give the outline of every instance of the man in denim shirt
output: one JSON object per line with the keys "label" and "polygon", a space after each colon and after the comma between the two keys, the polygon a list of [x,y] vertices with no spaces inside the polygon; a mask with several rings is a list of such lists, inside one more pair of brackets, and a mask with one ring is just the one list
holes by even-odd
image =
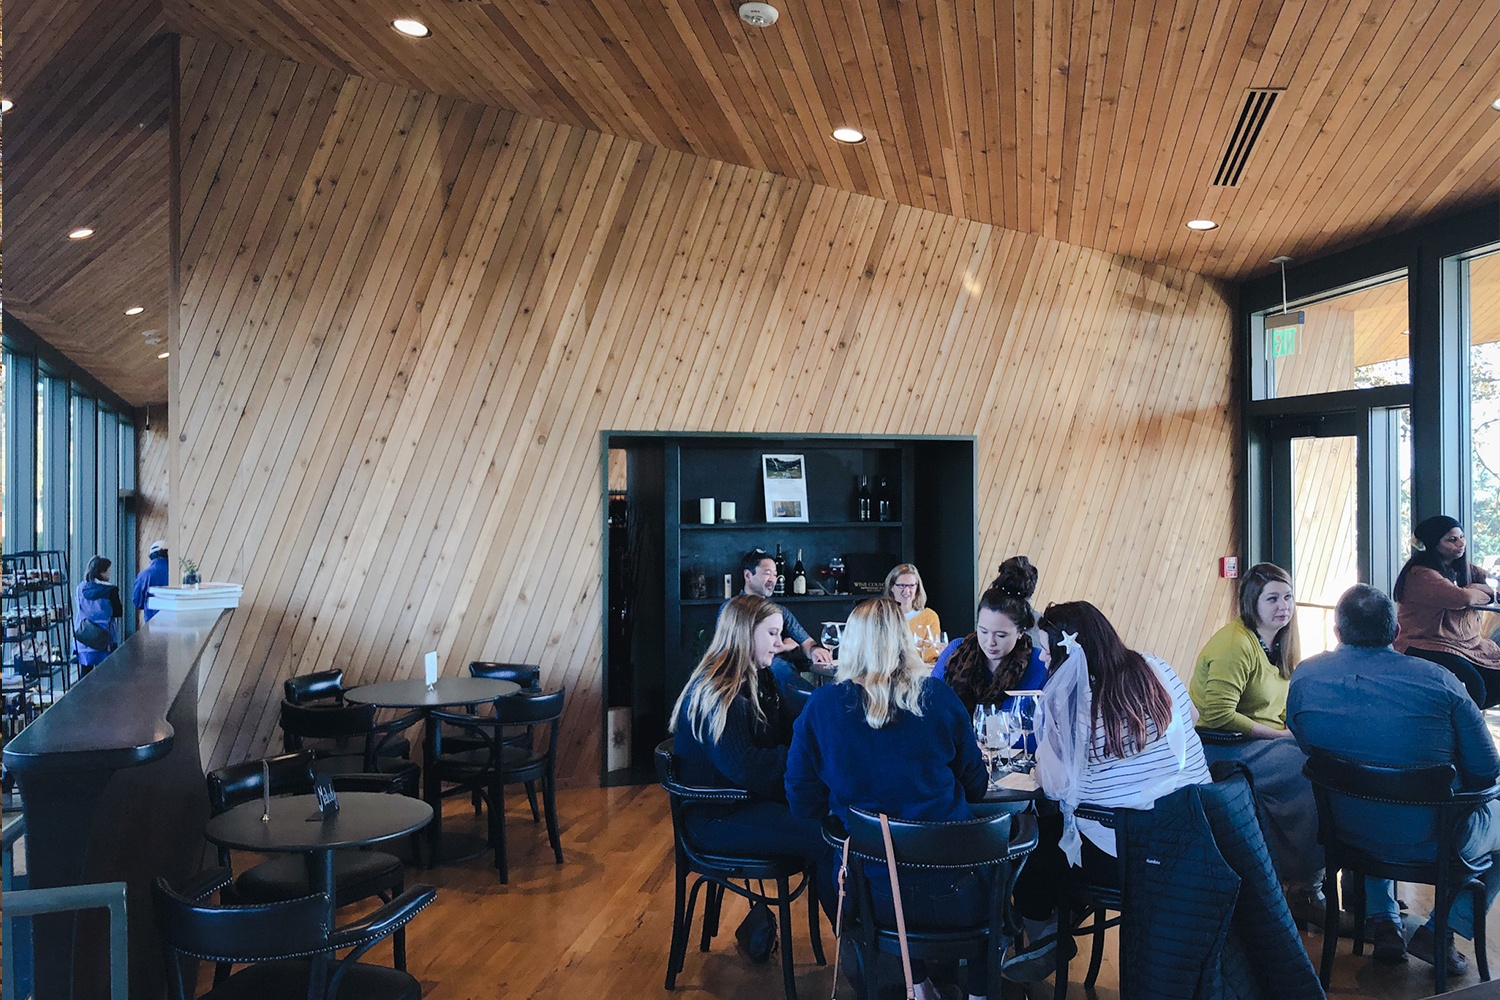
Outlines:
{"label": "man in denim shirt", "polygon": [[[1433,663],[1396,653],[1390,646],[1396,635],[1395,609],[1387,596],[1371,587],[1359,584],[1342,594],[1335,611],[1336,649],[1304,660],[1292,675],[1287,706],[1287,723],[1304,751],[1322,750],[1370,764],[1406,766],[1455,765],[1458,789],[1487,789],[1500,775],[1500,758],[1479,709],[1455,675]],[[1435,837],[1429,813],[1416,810],[1404,823],[1399,813],[1402,807],[1359,801],[1337,802],[1342,827],[1361,832],[1362,846],[1391,860],[1420,859]],[[1414,933],[1409,944],[1403,944],[1393,884],[1389,880],[1366,879],[1366,907],[1377,961],[1404,961],[1406,952],[1433,963],[1435,946],[1431,919]],[[1472,860],[1489,853],[1496,867],[1486,878],[1486,907],[1500,891],[1500,804],[1493,801],[1472,816],[1459,853]],[[1450,924],[1456,936],[1473,937],[1472,895],[1463,892],[1450,908]],[[1468,966],[1464,957],[1451,947],[1447,960],[1450,974],[1461,974]]]}
{"label": "man in denim shirt", "polygon": [[[787,654],[799,649],[815,663],[824,665],[832,663],[832,656],[828,650],[811,637],[794,615],[783,605],[778,604],[783,613],[783,638],[782,645],[770,668],[781,688],[795,687],[810,691],[810,686],[804,681],[795,665],[786,658]],[[742,594],[754,595],[775,602],[776,566],[774,558],[763,550],[753,549],[741,558]]]}

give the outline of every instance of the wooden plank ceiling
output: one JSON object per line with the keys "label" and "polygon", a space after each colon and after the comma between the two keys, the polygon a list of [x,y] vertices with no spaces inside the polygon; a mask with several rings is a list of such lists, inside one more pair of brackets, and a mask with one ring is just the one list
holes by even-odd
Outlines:
{"label": "wooden plank ceiling", "polygon": [[[281,0],[165,0],[169,21],[186,34],[269,50],[297,60],[611,134],[1212,276],[1237,279],[1264,272],[1277,253],[1307,258],[1500,193],[1500,115],[1488,106],[1500,93],[1500,5],[1491,0],[1116,0],[981,0],[785,0],[776,26],[757,30],[738,21],[735,0]],[[1214,187],[1212,179],[1250,88],[1282,88],[1237,187]],[[388,25],[396,17],[419,17],[434,30],[427,40],[406,39]],[[858,126],[871,138],[856,148],[833,143],[828,133],[840,125]],[[1188,232],[1183,223],[1203,216],[1223,223],[1207,236]]]}
{"label": "wooden plank ceiling", "polygon": [[[173,57],[157,0],[5,0],[4,95],[15,104],[5,116],[5,308],[131,404],[166,400],[166,361],[156,358],[165,348],[168,309],[170,126]],[[73,242],[66,235],[78,226],[95,229],[93,238]],[[156,330],[163,343],[153,346],[143,334]],[[128,318],[124,310],[140,305],[145,312]]]}

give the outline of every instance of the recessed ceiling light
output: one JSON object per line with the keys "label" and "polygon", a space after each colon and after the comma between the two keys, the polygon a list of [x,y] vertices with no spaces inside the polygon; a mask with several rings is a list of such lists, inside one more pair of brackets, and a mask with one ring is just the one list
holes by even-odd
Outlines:
{"label": "recessed ceiling light", "polygon": [[157,355],[157,359],[166,359],[170,356],[170,352],[162,352]]}
{"label": "recessed ceiling light", "polygon": [[138,306],[133,306],[126,309],[123,313],[127,316],[135,316],[144,312],[144,307]]}
{"label": "recessed ceiling light", "polygon": [[747,2],[739,4],[738,11],[739,18],[748,25],[760,28],[770,27],[776,23],[779,17],[779,11],[772,5],[762,2]]}
{"label": "recessed ceiling light", "polygon": [[866,141],[866,136],[860,131],[851,127],[837,127],[832,133],[832,138],[840,142],[848,144],[858,144]]}
{"label": "recessed ceiling light", "polygon": [[1500,98],[1498,98],[1491,103],[1491,107],[1496,110],[1500,112]]}
{"label": "recessed ceiling light", "polygon": [[85,227],[81,227],[73,230],[68,233],[69,240],[84,240],[93,236],[95,231],[91,228]]}
{"label": "recessed ceiling light", "polygon": [[1205,219],[1195,219],[1187,222],[1186,226],[1191,230],[1203,232],[1212,230],[1218,228],[1218,223],[1214,221]]}
{"label": "recessed ceiling light", "polygon": [[0,113],[8,113],[14,106],[11,100],[4,98],[0,98]]}
{"label": "recessed ceiling light", "polygon": [[427,25],[414,19],[402,18],[392,21],[392,27],[403,34],[415,38],[424,38],[431,35],[431,30]]}

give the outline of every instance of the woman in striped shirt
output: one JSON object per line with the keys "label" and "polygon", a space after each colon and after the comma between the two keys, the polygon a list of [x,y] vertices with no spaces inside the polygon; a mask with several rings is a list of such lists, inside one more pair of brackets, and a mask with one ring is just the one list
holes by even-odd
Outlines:
{"label": "woman in striped shirt", "polygon": [[[1079,601],[1048,606],[1038,625],[1047,637],[1054,673],[1048,682],[1045,713],[1039,738],[1039,779],[1045,792],[1063,803],[1063,814],[1041,818],[1041,842],[1019,875],[1014,898],[1026,928],[1028,946],[1007,962],[1006,977],[1027,982],[1043,978],[1055,961],[1055,947],[1072,948],[1071,936],[1057,934],[1056,906],[1071,854],[1090,882],[1109,885],[1117,882],[1116,849],[1113,830],[1083,819],[1072,830],[1071,806],[1081,802],[1106,807],[1148,808],[1155,799],[1186,785],[1211,781],[1194,723],[1197,715],[1187,691],[1174,669],[1161,659],[1126,648],[1114,627],[1093,604]],[[1071,717],[1053,707],[1066,704],[1082,708]],[[1073,685],[1076,697],[1069,697],[1053,685]],[[1055,748],[1072,744],[1078,751],[1055,754]],[[1053,738],[1071,731],[1079,733],[1076,740]]]}

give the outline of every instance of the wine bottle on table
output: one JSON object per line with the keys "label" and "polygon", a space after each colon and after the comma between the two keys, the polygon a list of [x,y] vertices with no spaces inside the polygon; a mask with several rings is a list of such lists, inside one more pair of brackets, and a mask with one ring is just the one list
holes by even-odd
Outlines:
{"label": "wine bottle on table", "polygon": [[781,545],[778,543],[774,559],[776,574],[776,579],[773,594],[779,596],[786,594],[786,567]]}
{"label": "wine bottle on table", "polygon": [[872,520],[872,499],[867,476],[861,475],[856,495],[857,501],[857,520],[861,522],[868,522]]}
{"label": "wine bottle on table", "polygon": [[802,556],[802,552],[800,548],[797,552],[797,558],[793,568],[792,579],[792,594],[797,595],[805,595],[807,591],[807,581]]}

